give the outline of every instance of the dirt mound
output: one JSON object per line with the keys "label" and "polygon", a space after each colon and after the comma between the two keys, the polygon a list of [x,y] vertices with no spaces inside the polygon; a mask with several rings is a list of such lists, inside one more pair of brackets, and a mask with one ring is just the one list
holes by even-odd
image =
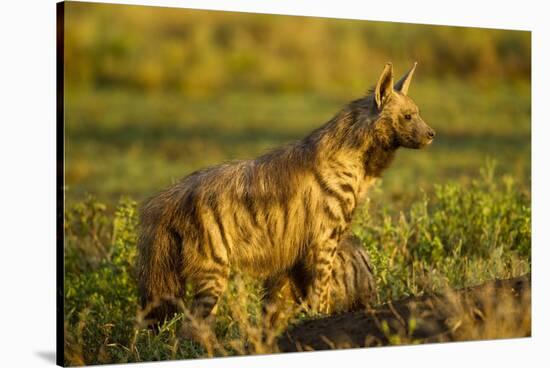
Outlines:
{"label": "dirt mound", "polygon": [[531,332],[531,275],[527,274],[521,277],[505,280],[496,280],[474,287],[442,293],[442,294],[408,298],[364,311],[349,312],[308,321],[292,327],[281,336],[278,343],[280,350],[284,352],[358,347],[381,346],[391,344],[403,344],[419,342],[433,342],[520,337],[530,336]]}

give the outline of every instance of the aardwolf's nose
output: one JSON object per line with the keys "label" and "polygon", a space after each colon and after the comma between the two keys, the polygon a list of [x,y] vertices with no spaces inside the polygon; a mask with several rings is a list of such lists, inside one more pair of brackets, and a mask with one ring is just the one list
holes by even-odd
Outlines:
{"label": "aardwolf's nose", "polygon": [[434,138],[436,134],[434,130],[432,129],[428,131],[428,136],[431,140],[432,139]]}

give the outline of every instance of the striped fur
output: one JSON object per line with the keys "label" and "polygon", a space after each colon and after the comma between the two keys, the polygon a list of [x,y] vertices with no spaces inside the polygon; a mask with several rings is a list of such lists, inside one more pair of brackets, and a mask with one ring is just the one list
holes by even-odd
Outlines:
{"label": "striped fur", "polygon": [[[155,306],[149,314],[149,318],[160,319],[176,310],[169,301],[181,296],[186,282],[190,282],[196,292],[191,309],[197,317],[208,317],[226,287],[231,268],[235,268],[266,280],[267,285],[277,285],[287,276],[301,280],[303,291],[315,310],[328,311],[329,291],[326,286],[329,282],[337,246],[348,228],[355,209],[363,200],[370,182],[388,168],[398,147],[420,148],[432,141],[433,131],[423,122],[413,101],[403,91],[403,78],[394,91],[392,64],[387,64],[373,92],[347,105],[328,122],[301,140],[276,149],[255,159],[228,163],[195,172],[147,201],[141,209],[138,266],[139,288],[142,307]],[[412,70],[404,78],[410,80]]]}

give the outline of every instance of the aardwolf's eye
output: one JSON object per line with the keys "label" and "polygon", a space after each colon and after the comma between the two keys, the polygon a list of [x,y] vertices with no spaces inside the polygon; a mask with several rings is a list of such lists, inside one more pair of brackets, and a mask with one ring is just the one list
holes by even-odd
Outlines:
{"label": "aardwolf's eye", "polygon": [[406,120],[411,120],[411,114],[405,114],[404,117]]}

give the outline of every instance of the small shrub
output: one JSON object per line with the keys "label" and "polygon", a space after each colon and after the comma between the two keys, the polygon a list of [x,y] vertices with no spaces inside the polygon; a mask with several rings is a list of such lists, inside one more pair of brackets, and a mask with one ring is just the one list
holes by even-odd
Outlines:
{"label": "small shrub", "polygon": [[517,276],[530,270],[531,225],[530,196],[518,189],[512,177],[494,178],[494,164],[489,163],[481,171],[480,178],[472,181],[469,185],[460,185],[454,182],[435,186],[434,196],[430,198],[426,195],[412,205],[408,212],[401,212],[392,216],[387,207],[370,216],[365,210],[354,226],[354,231],[362,240],[370,252],[379,286],[379,300],[389,300],[408,295],[437,290],[447,283],[456,288],[475,284],[484,280]]}

